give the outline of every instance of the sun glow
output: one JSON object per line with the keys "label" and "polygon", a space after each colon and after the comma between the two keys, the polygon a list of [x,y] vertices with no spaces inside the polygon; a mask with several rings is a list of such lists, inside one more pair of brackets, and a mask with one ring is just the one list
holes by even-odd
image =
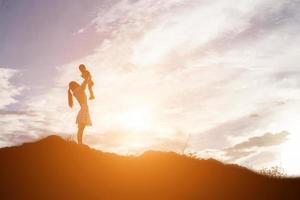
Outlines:
{"label": "sun glow", "polygon": [[300,175],[299,173],[300,163],[299,164],[300,154],[299,150],[300,144],[300,131],[297,114],[289,114],[289,116],[286,116],[286,119],[289,119],[285,121],[286,125],[285,126],[288,131],[290,134],[288,138],[288,141],[283,144],[281,148],[281,154],[280,156],[283,168],[287,171],[288,174],[293,175]]}
{"label": "sun glow", "polygon": [[300,137],[299,132],[294,132],[290,134],[289,141],[288,141],[282,146],[281,155],[281,161],[284,169],[291,175],[300,175],[299,172],[300,165],[299,161],[300,157],[299,149],[300,143]]}
{"label": "sun glow", "polygon": [[151,111],[147,109],[133,109],[120,114],[117,118],[117,123],[121,126],[130,130],[135,131],[141,131],[141,132],[149,130],[152,126],[152,119],[153,117]]}

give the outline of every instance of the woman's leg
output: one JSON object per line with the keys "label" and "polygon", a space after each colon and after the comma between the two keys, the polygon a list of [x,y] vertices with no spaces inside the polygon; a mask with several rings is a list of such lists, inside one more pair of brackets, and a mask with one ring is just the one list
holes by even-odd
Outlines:
{"label": "woman's leg", "polygon": [[85,124],[78,124],[78,128],[77,137],[78,144],[82,144],[82,139],[83,133],[85,126]]}

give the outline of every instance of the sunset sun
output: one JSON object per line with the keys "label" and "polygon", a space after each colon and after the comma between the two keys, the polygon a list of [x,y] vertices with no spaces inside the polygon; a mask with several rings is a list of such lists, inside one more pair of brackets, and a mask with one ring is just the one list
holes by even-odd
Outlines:
{"label": "sunset sun", "polygon": [[152,114],[149,110],[145,109],[132,109],[134,110],[129,110],[122,113],[118,115],[117,119],[117,123],[124,128],[134,131],[141,131],[141,132],[149,130],[152,126]]}

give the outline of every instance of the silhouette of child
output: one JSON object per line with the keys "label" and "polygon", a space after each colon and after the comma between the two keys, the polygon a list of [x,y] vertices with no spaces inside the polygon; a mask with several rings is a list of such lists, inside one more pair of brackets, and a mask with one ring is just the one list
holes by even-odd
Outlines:
{"label": "silhouette of child", "polygon": [[91,100],[95,99],[95,98],[92,87],[94,86],[94,82],[92,81],[92,77],[89,71],[87,70],[85,65],[84,64],[80,64],[79,67],[79,69],[81,73],[81,77],[85,80],[87,81],[88,85],[88,87],[90,95],[89,99]]}

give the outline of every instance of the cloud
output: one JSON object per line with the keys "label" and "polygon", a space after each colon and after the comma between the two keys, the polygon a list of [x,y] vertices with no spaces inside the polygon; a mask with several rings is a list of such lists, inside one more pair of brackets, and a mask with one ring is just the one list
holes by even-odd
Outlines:
{"label": "cloud", "polygon": [[274,146],[280,145],[284,143],[288,140],[287,136],[288,138],[289,133],[285,131],[280,132],[272,134],[273,133],[267,133],[261,136],[251,137],[246,140],[231,147],[224,149],[224,151],[225,151],[229,161],[235,161],[249,156],[254,154],[263,152],[262,149]]}
{"label": "cloud", "polygon": [[22,132],[13,132],[15,133],[5,134],[1,134],[0,137],[0,143],[1,147],[6,146],[4,147],[18,145],[24,143],[33,141],[39,138],[39,137],[43,137],[40,135],[38,138],[37,136]]}
{"label": "cloud", "polygon": [[27,111],[17,110],[1,109],[0,111],[0,115],[4,116],[11,115],[21,116],[26,115],[33,115],[35,114]]}
{"label": "cloud", "polygon": [[287,137],[290,134],[287,132],[283,131],[283,132],[275,134],[269,133],[267,133],[262,136],[252,137],[247,140],[247,141],[237,144],[234,146],[226,150],[239,150],[248,149],[252,147],[266,147],[280,144],[286,141]]}
{"label": "cloud", "polygon": [[22,87],[20,87],[16,86],[9,81],[18,73],[16,70],[5,68],[0,68],[0,100],[1,98],[0,105],[0,109],[2,109],[9,105],[16,103],[18,101],[14,98],[17,96],[21,93],[22,89]]}
{"label": "cloud", "polygon": [[105,3],[100,7],[96,18],[91,22],[90,26],[96,25],[97,31],[102,32],[112,32],[129,25],[131,27],[139,27],[145,25],[142,23],[147,23],[155,18],[155,15],[160,15],[164,12],[169,12],[171,8],[177,7],[181,5],[182,0],[166,1],[154,1],[148,0],[140,1],[121,0],[117,1],[112,1]]}
{"label": "cloud", "polygon": [[18,71],[16,70],[5,68],[0,68],[0,146],[6,146],[10,144],[15,144],[15,140],[11,139],[11,134],[19,130],[24,131],[26,129],[22,121],[24,119],[30,114],[26,111],[12,110],[7,107],[18,103],[17,97],[19,96],[25,87],[17,86],[10,81],[14,76],[18,74]]}
{"label": "cloud", "polygon": [[193,142],[193,146],[197,149],[201,150],[208,149],[221,149],[232,145],[232,142],[234,142],[234,138],[239,137],[248,136],[258,131],[261,131],[262,127],[268,127],[275,114],[274,109],[281,109],[282,104],[277,104],[276,102],[272,102],[267,105],[264,105],[259,109],[257,105],[257,110],[253,111],[254,112],[247,115],[243,115],[232,120],[225,120],[225,122],[218,124],[207,130],[197,133]]}
{"label": "cloud", "polygon": [[41,125],[37,126],[33,125],[38,122],[40,116],[36,113],[33,113],[25,111],[17,111],[1,110],[0,113],[0,145],[1,147],[14,145],[19,144],[23,142],[27,142],[31,139],[38,138],[42,135],[48,132],[46,127]]}
{"label": "cloud", "polygon": [[[254,42],[256,43],[261,41],[274,34],[282,34],[289,29],[289,32],[293,32],[297,31],[297,26],[294,26],[300,22],[297,19],[299,14],[298,10],[300,6],[299,2],[295,1],[274,1],[271,6],[268,1],[261,1],[261,5],[259,6],[256,5],[256,9],[246,18],[247,26],[242,30],[234,31],[236,32],[231,31],[227,34],[222,35],[221,37],[213,41],[213,45],[217,45],[219,50],[228,50],[228,48],[235,48],[243,46],[247,48],[249,44]],[[242,13],[237,12],[233,12],[234,17],[235,16]]]}

